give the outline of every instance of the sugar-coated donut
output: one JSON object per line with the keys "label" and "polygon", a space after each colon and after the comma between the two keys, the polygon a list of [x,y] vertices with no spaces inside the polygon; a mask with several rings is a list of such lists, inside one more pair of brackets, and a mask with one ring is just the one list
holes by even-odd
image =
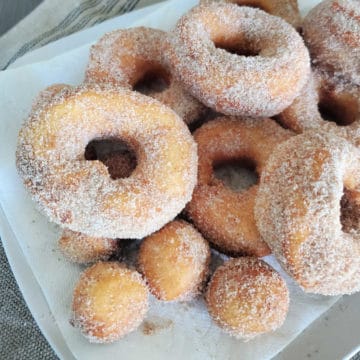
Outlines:
{"label": "sugar-coated donut", "polygon": [[[323,131],[315,130],[296,136],[278,146],[268,160],[262,175],[255,206],[255,218],[260,232],[284,268],[305,291],[327,295],[334,295],[352,293],[360,290],[360,251],[359,222],[355,221],[353,227],[349,229],[349,217],[359,213],[360,203],[360,150],[345,140]],[[352,195],[347,197],[353,209],[352,214],[347,211],[346,220],[341,212],[340,203],[344,193]]]}
{"label": "sugar-coated donut", "polygon": [[91,237],[84,234],[65,229],[64,230],[58,242],[59,248],[65,257],[72,262],[79,263],[89,263],[103,260],[107,260],[120,249],[120,245],[117,239],[102,238],[96,237]]}
{"label": "sugar-coated donut", "polygon": [[354,85],[339,78],[334,77],[327,73],[316,68],[301,94],[289,107],[276,117],[283,125],[297,133],[301,133],[307,130],[316,129],[322,129],[327,132],[345,138],[356,146],[360,146],[360,86]]}
{"label": "sugar-coated donut", "polygon": [[144,281],[139,273],[133,270],[127,269],[124,265],[114,262],[98,262],[83,272],[75,288],[73,296],[71,324],[80,329],[82,333],[90,342],[99,343],[107,343],[115,341],[129,333],[137,328],[143,320],[148,310],[148,291]]}
{"label": "sugar-coated donut", "polygon": [[331,72],[338,76],[343,76],[347,81],[360,86],[360,6],[358,0],[325,0],[311,10],[304,20],[303,26],[304,38],[312,57],[313,63],[320,67],[326,71]]}
{"label": "sugar-coated donut", "polygon": [[301,133],[306,130],[321,127],[324,121],[318,109],[319,101],[319,87],[317,82],[317,78],[314,73],[311,73],[310,77],[299,95],[290,106],[275,117],[283,126],[297,133]]}
{"label": "sugar-coated donut", "polygon": [[242,6],[246,6],[258,8],[272,15],[280,17],[285,20],[297,29],[299,29],[302,21],[299,10],[297,0],[200,0],[200,4],[207,4],[216,1],[232,3]]}
{"label": "sugar-coated donut", "polygon": [[208,268],[210,257],[210,249],[207,242],[193,226],[186,222],[179,220],[175,220],[167,225],[157,232],[144,239],[141,245],[139,253],[138,261],[140,269],[147,281],[150,290],[158,299],[168,301],[179,301],[190,300],[196,296],[201,290],[203,283],[208,272]]}
{"label": "sugar-coated donut", "polygon": [[287,315],[289,304],[289,293],[285,282],[277,272],[269,265],[260,259],[248,257],[231,259],[215,271],[208,286],[206,297],[206,302],[208,310],[213,320],[225,331],[235,337],[247,340],[251,339],[258,335],[276,330],[282,325]]}
{"label": "sugar-coated donut", "polygon": [[206,111],[205,106],[185,91],[182,85],[174,79],[166,57],[167,49],[167,33],[161,30],[143,27],[124,29],[116,30],[106,34],[94,45],[91,47],[89,63],[86,72],[86,82],[105,83],[109,82],[130,89],[136,89],[138,82],[142,80],[157,81],[155,85],[149,88],[139,89],[138,90],[158,100],[171,108],[188,124],[197,119]]}
{"label": "sugar-coated donut", "polygon": [[291,136],[291,132],[280,127],[275,121],[268,119],[258,120],[222,117],[205,124],[194,133],[194,138],[198,145],[199,164],[198,175],[198,183],[194,190],[191,202],[186,207],[187,214],[202,234],[219,250],[234,256],[246,255],[264,256],[270,253],[269,249],[258,232],[253,214],[253,208],[258,185],[256,184],[241,192],[236,192],[225,186],[223,182],[214,176],[214,167],[222,163],[244,160],[254,164],[256,172],[260,176],[270,154],[277,145]]}
{"label": "sugar-coated donut", "polygon": [[172,33],[170,51],[170,59],[176,75],[193,95],[209,107],[224,114],[257,117],[273,116],[279,113],[291,104],[305,84],[310,72],[310,61],[308,52],[300,36],[293,27],[280,18],[268,14],[261,10],[228,3],[212,3],[208,5],[196,6],[180,19]]}
{"label": "sugar-coated donut", "polygon": [[[52,221],[65,227],[91,236],[115,238],[141,238],[159,229],[176,216],[190,199],[196,182],[197,166],[196,144],[184,122],[170,109],[157,101],[138,93],[127,90],[90,86],[82,86],[71,89],[66,89],[55,96],[52,102],[31,114],[19,133],[17,152],[17,167],[26,187],[39,207]],[[84,156],[84,151],[90,141],[103,138],[120,139],[136,152],[137,166],[128,178],[112,180],[109,176],[106,166],[99,161],[87,161]]]}

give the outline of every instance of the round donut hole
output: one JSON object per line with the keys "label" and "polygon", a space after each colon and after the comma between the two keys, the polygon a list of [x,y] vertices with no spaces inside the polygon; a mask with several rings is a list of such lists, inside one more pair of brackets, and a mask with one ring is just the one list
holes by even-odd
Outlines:
{"label": "round donut hole", "polygon": [[110,138],[108,139],[95,139],[89,142],[85,149],[84,158],[89,161],[99,160],[107,167],[110,177],[114,180],[129,177],[135,169],[137,165],[137,158],[133,149],[125,142],[119,139]]}
{"label": "round donut hole", "polygon": [[349,190],[344,188],[342,197],[340,203],[340,221],[342,226],[342,230],[346,233],[351,233],[360,229],[360,192],[356,191]]}
{"label": "round donut hole", "polygon": [[333,122],[340,126],[347,126],[351,124],[356,121],[357,115],[357,106],[355,102],[350,100],[346,101],[342,101],[338,99],[330,98],[321,99],[318,105],[319,111],[322,117],[326,121]]}
{"label": "round donut hole", "polygon": [[217,163],[213,167],[214,175],[216,179],[220,180],[229,188],[233,191],[237,192],[241,192],[245,190],[258,183],[259,178],[256,172],[256,164],[250,159],[236,159]]}
{"label": "round donut hole", "polygon": [[150,95],[156,93],[160,93],[167,89],[170,85],[170,77],[168,73],[164,69],[160,68],[156,68],[146,71],[138,80],[133,87],[133,90],[145,95]]}

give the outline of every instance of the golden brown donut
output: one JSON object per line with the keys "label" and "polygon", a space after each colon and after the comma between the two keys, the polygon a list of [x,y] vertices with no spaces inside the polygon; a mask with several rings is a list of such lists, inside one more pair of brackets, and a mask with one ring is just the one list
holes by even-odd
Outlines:
{"label": "golden brown donut", "polygon": [[167,58],[167,33],[161,30],[143,27],[137,27],[128,29],[119,29],[106,34],[95,44],[91,47],[89,63],[86,72],[86,82],[94,83],[110,83],[130,89],[134,89],[158,100],[171,108],[188,124],[199,118],[206,110],[205,106],[185,91],[182,85],[174,79]]}
{"label": "golden brown donut", "polygon": [[297,0],[200,0],[200,4],[207,4],[211,2],[224,2],[233,3],[242,6],[246,6],[258,8],[272,15],[280,17],[285,20],[297,29],[300,29],[302,20],[300,14],[298,6]]}
{"label": "golden brown donut", "polygon": [[[255,206],[255,218],[260,232],[283,267],[305,291],[326,295],[349,294],[360,290],[360,250],[359,223],[356,217],[360,208],[360,150],[345,140],[323,131],[315,130],[296,136],[279,145],[269,158],[262,175]],[[347,208],[344,213],[339,205],[343,203],[344,188],[346,197]]]}
{"label": "golden brown donut", "polygon": [[200,291],[208,271],[208,267],[210,258],[210,249],[208,243],[204,239],[199,232],[194,229],[192,225],[184,221],[176,220],[171,222],[157,232],[144,239],[141,245],[138,260],[140,270],[144,275],[151,291],[158,299],[168,301],[179,301],[190,300],[196,296]]}
{"label": "golden brown donut", "polygon": [[324,71],[332,73],[335,76],[342,76],[347,81],[353,84],[360,86],[360,10],[359,0],[325,0],[312,9],[304,19],[303,28],[304,38],[311,54],[312,60],[315,66],[319,67]]}
{"label": "golden brown donut", "polygon": [[170,59],[174,72],[190,93],[212,109],[227,115],[258,117],[267,117],[276,115],[289,106],[298,95],[305,84],[310,73],[310,57],[302,39],[293,27],[280,18],[268,14],[261,10],[229,3],[213,3],[194,7],[178,21],[170,39]]}
{"label": "golden brown donut", "polygon": [[[90,236],[116,238],[141,238],[159,229],[176,216],[190,199],[196,182],[197,166],[196,145],[186,125],[172,110],[157,101],[138,93],[127,90],[92,86],[81,86],[76,88],[66,89],[57,94],[53,100],[38,111],[33,111],[19,133],[17,152],[17,169],[34,200],[51,221],[77,232],[81,232]],[[105,165],[99,161],[89,161],[85,159],[84,152],[88,143],[94,139],[105,139],[107,138],[123,140],[133,150],[137,158],[137,167],[128,178],[112,180]]]}
{"label": "golden brown donut", "polygon": [[65,228],[58,242],[58,246],[63,254],[69,261],[77,263],[89,263],[103,260],[107,260],[120,249],[120,245],[117,239],[102,238],[96,237],[91,237],[84,234],[72,231]]}
{"label": "golden brown donut", "polygon": [[231,335],[241,339],[249,340],[261,334],[273,331],[280,327],[285,320],[288,311],[289,303],[289,293],[285,282],[281,277],[270,265],[259,259],[248,257],[231,259],[215,271],[208,286],[206,297],[206,302],[208,310],[213,320],[225,331]]}
{"label": "golden brown donut", "polygon": [[199,164],[198,175],[198,183],[193,193],[192,199],[186,209],[188,215],[202,234],[217,248],[222,252],[237,256],[247,254],[261,257],[270,253],[269,249],[258,232],[253,214],[253,208],[258,186],[257,184],[241,192],[236,192],[225,186],[223,182],[214,176],[214,167],[220,164],[237,160],[244,160],[254,164],[256,173],[260,176],[270,154],[278,144],[291,136],[291,132],[282,128],[272,120],[268,119],[258,120],[222,117],[205,124],[194,133],[194,138],[198,145]]}
{"label": "golden brown donut", "polygon": [[360,86],[355,85],[344,81],[343,79],[334,77],[330,74],[315,68],[309,81],[304,88],[300,96],[286,109],[280,114],[276,118],[281,124],[297,133],[301,133],[307,130],[316,129],[321,129],[338,136],[343,137],[357,146],[360,146]]}
{"label": "golden brown donut", "polygon": [[129,333],[137,328],[143,320],[148,309],[148,290],[140,274],[133,270],[127,269],[124,265],[114,262],[98,262],[83,272],[75,288],[73,296],[71,324],[75,327],[79,328],[84,336],[91,342],[98,343],[107,343],[115,341]]}

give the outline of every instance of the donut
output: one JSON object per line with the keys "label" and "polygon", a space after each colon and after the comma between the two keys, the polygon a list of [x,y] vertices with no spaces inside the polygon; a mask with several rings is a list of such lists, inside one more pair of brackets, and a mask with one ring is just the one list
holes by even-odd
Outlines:
{"label": "donut", "polygon": [[298,95],[305,84],[310,72],[310,61],[308,51],[296,30],[283,20],[268,14],[261,10],[228,3],[212,3],[194,7],[178,21],[170,39],[169,57],[175,74],[191,94],[200,100],[207,106],[223,114],[256,117],[269,117],[279,113],[291,104]]}
{"label": "donut", "polygon": [[158,100],[171,108],[188,124],[196,120],[205,112],[207,108],[185,91],[180,83],[173,78],[166,55],[167,33],[161,30],[143,27],[126,29],[119,29],[106,34],[91,48],[89,61],[86,72],[85,81],[89,83],[110,83],[130,89],[134,89]]}
{"label": "donut", "polygon": [[246,6],[251,7],[258,8],[272,15],[280,17],[287,21],[290,24],[297,29],[300,29],[302,20],[300,14],[298,6],[297,0],[200,0],[200,4],[207,4],[211,2],[218,1],[232,3],[242,6]]}
{"label": "donut", "polygon": [[55,96],[57,94],[62,90],[71,88],[71,86],[66,84],[58,83],[49,86],[42,90],[37,96],[33,102],[32,107],[32,111],[37,111],[41,109],[39,108],[46,106]]}
{"label": "donut", "polygon": [[170,301],[181,301],[193,299],[201,290],[203,283],[208,272],[208,268],[210,257],[210,249],[208,243],[204,239],[199,232],[194,229],[192,225],[182,220],[176,220],[171,222],[157,232],[144,239],[141,244],[138,259],[139,267],[147,282],[150,290],[159,300]]}
{"label": "donut", "polygon": [[143,320],[148,310],[148,290],[140,274],[133,270],[127,269],[124,265],[114,262],[98,262],[83,272],[74,290],[72,305],[72,314],[70,322],[74,327],[79,328],[82,334],[92,343],[108,343],[116,341],[137,328]]}
{"label": "donut", "polygon": [[66,229],[65,228],[58,242],[58,246],[62,253],[69,261],[77,263],[90,263],[108,259],[120,249],[118,240],[114,239],[94,237],[90,237],[86,235]]}
{"label": "donut", "polygon": [[[255,205],[255,216],[259,231],[283,267],[306,292],[328,295],[349,294],[360,290],[360,252],[359,225],[357,221],[350,221],[356,212],[349,214],[350,206],[343,214],[340,205],[344,192],[353,209],[359,209],[360,150],[345,140],[323,131],[315,130],[296,136],[279,145],[269,158],[262,175]],[[355,225],[349,229],[349,223]]]}
{"label": "donut", "polygon": [[249,257],[241,257],[243,258],[231,259],[217,269],[213,275],[207,289],[206,296],[206,304],[210,315],[217,325],[230,335],[240,339],[249,340],[261,334],[273,331],[280,327],[283,323],[287,315],[289,304],[289,293],[285,282],[277,272],[269,265],[260,259]]}
{"label": "donut", "polygon": [[297,133],[301,133],[307,130],[316,129],[320,129],[341,137],[345,138],[356,146],[360,146],[360,87],[344,81],[316,68],[301,94],[291,105],[280,114],[276,118],[281,124]]}
{"label": "donut", "polygon": [[353,84],[360,85],[360,8],[358,0],[325,0],[312,9],[304,19],[303,28],[304,39],[308,47],[314,64],[331,73],[342,76],[348,81]]}
{"label": "donut", "polygon": [[247,189],[240,192],[233,191],[214,175],[214,167],[220,164],[243,160],[253,166],[258,176],[261,176],[262,170],[270,154],[277,145],[291,136],[291,132],[280,127],[275,121],[268,119],[261,120],[222,117],[205,124],[194,133],[194,138],[198,145],[199,166],[198,171],[198,182],[193,193],[192,199],[186,208],[187,215],[207,240],[220,251],[233,256],[245,255],[262,256],[268,255],[270,251],[258,232],[253,214],[253,207],[258,187],[257,183]]}
{"label": "donut", "polygon": [[[41,211],[48,216],[51,221],[69,229],[91,236],[113,238],[142,238],[159,229],[176,216],[190,199],[197,177],[197,158],[196,145],[186,125],[172,110],[157,101],[138,93],[118,88],[90,86],[82,86],[64,90],[56,95],[52,102],[39,111],[32,112],[19,133],[17,149],[17,169],[26,187]],[[84,150],[89,142],[95,139],[121,139],[136,153],[137,163],[136,169],[127,178],[112,180],[109,176],[106,166],[99,161],[87,161],[84,156]]]}
{"label": "donut", "polygon": [[285,127],[297,133],[301,133],[306,130],[320,127],[324,122],[318,108],[319,102],[319,90],[317,80],[317,78],[313,72],[310,76],[299,96],[295,99],[291,105],[275,117],[278,122]]}

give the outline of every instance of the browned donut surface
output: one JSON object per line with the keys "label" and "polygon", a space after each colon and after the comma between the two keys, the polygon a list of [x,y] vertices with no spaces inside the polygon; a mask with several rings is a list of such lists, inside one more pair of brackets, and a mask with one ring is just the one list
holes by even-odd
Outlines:
{"label": "browned donut surface", "polygon": [[199,164],[198,177],[198,183],[193,193],[192,200],[187,206],[187,213],[201,233],[221,251],[233,255],[241,255],[245,254],[259,256],[269,255],[269,249],[258,232],[253,214],[253,208],[258,185],[254,185],[244,191],[236,192],[225,186],[223,182],[214,176],[214,167],[218,164],[242,160],[253,164],[257,173],[261,177],[262,170],[266,163],[268,157],[277,145],[290,137],[292,133],[282,128],[272,120],[268,119],[258,120],[222,117],[205,124],[194,133],[194,138],[198,145]]}

